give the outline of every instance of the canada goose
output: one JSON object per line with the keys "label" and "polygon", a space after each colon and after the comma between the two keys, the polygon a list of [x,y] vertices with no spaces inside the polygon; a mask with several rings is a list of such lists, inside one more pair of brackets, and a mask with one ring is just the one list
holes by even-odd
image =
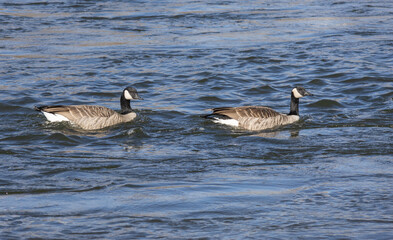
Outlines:
{"label": "canada goose", "polygon": [[128,122],[132,120],[136,117],[136,113],[132,111],[130,104],[130,100],[141,99],[138,94],[135,88],[131,87],[128,87],[123,90],[120,100],[121,112],[119,113],[106,107],[94,105],[67,105],[48,106],[34,107],[35,110],[40,111],[44,114],[48,121],[53,122],[69,121],[70,122],[77,125],[83,129],[88,130],[94,130],[103,128],[121,123]]}
{"label": "canada goose", "polygon": [[291,97],[290,110],[289,114],[285,114],[279,113],[270,108],[263,106],[253,106],[233,107],[229,107],[213,108],[213,113],[201,117],[212,119],[214,122],[242,128],[249,130],[261,130],[271,128],[282,125],[290,124],[299,120],[299,98],[306,96],[312,96],[312,94],[307,91],[302,87],[298,86],[293,89],[291,93]]}

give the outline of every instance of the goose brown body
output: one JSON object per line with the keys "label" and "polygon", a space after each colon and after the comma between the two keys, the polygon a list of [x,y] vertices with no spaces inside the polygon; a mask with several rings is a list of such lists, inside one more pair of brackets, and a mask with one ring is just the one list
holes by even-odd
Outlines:
{"label": "goose brown body", "polygon": [[[240,127],[249,130],[262,130],[279,126],[283,125],[290,124],[299,120],[299,115],[291,115],[283,114],[279,113],[268,107],[262,106],[243,106],[241,107],[230,107],[214,108],[212,115],[220,115],[237,121],[238,127]],[[214,121],[220,123],[226,120],[215,119]]]}
{"label": "goose brown body", "polygon": [[213,113],[203,116],[205,118],[212,119],[214,122],[229,125],[243,128],[249,130],[262,130],[276,127],[284,125],[293,123],[299,120],[299,98],[306,96],[313,95],[308,92],[302,87],[295,87],[291,93],[291,97],[290,110],[289,114],[284,114],[277,112],[269,107],[261,106],[250,106],[234,107],[230,107],[212,108]]}
{"label": "goose brown body", "polygon": [[72,123],[77,125],[82,128],[86,130],[94,130],[103,128],[117,124],[132,121],[137,116],[135,112],[131,112],[127,114],[121,114],[111,109],[102,106],[92,105],[71,105],[63,106],[44,106],[35,109],[46,113],[61,115],[67,119]]}
{"label": "goose brown body", "polygon": [[141,99],[138,94],[135,88],[131,87],[128,87],[124,89],[120,99],[121,112],[119,113],[106,107],[95,105],[63,105],[47,106],[35,107],[34,109],[42,112],[49,121],[53,122],[64,121],[68,121],[86,130],[94,130],[103,128],[122,123],[129,122],[136,118],[136,113],[132,111],[130,104],[130,99]]}

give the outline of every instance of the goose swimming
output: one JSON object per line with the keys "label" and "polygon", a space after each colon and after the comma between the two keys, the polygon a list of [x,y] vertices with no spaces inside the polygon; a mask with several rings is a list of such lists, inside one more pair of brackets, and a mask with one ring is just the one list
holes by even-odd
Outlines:
{"label": "goose swimming", "polygon": [[213,113],[206,115],[202,116],[202,117],[213,120],[213,122],[243,128],[249,130],[262,130],[293,123],[299,120],[299,98],[306,96],[312,96],[312,94],[302,87],[298,86],[291,91],[291,96],[290,111],[288,114],[284,114],[277,112],[269,107],[261,106],[253,106],[231,107],[212,108]]}
{"label": "goose swimming", "polygon": [[120,98],[120,103],[121,109],[120,113],[106,107],[94,105],[64,105],[46,106],[34,107],[34,109],[43,113],[49,122],[55,122],[68,121],[86,130],[95,130],[131,121],[137,116],[130,106],[130,100],[143,99],[139,97],[136,89],[132,87],[128,87],[124,89]]}

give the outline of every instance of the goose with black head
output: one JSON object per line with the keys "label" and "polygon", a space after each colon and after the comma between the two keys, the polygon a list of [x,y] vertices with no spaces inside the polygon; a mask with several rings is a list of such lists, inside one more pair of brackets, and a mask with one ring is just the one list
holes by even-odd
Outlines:
{"label": "goose with black head", "polygon": [[132,109],[130,105],[130,100],[142,99],[135,88],[131,87],[128,87],[123,90],[120,100],[121,111],[119,113],[113,110],[103,106],[93,105],[65,105],[45,106],[35,107],[34,109],[43,113],[49,122],[56,122],[67,121],[78,126],[83,129],[88,130],[95,130],[131,121],[137,117],[136,113]]}
{"label": "goose with black head", "polygon": [[231,107],[227,107],[213,108],[211,114],[205,115],[201,117],[213,120],[213,122],[228,125],[245,129],[250,130],[262,130],[272,128],[279,126],[293,123],[299,120],[299,99],[305,96],[313,96],[305,88],[298,86],[292,89],[291,93],[290,112],[287,114],[283,114],[276,111],[268,107],[262,106],[253,106]]}

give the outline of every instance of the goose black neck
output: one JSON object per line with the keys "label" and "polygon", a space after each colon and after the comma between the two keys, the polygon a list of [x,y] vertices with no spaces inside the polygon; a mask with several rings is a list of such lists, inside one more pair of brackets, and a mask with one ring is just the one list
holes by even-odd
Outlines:
{"label": "goose black neck", "polygon": [[121,110],[121,114],[127,114],[131,112],[132,112],[132,110],[130,104],[130,100],[127,100],[124,96],[124,94],[122,94],[120,100]]}
{"label": "goose black neck", "polygon": [[290,107],[290,111],[288,115],[299,115],[299,98],[296,98],[292,92],[291,95],[291,100]]}

